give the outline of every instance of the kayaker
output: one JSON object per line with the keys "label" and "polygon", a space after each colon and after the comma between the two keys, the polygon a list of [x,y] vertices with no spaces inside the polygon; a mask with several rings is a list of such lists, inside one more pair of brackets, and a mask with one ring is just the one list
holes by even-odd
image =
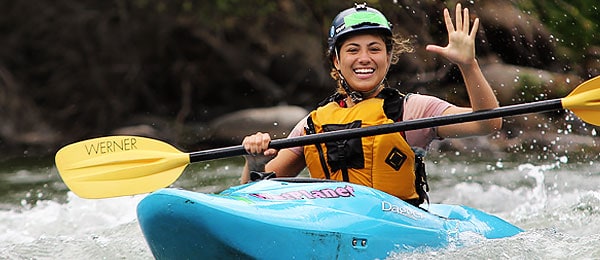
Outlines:
{"label": "kayaker", "polygon": [[[472,107],[459,107],[436,97],[418,94],[402,94],[397,90],[387,86],[386,77],[390,66],[398,61],[398,55],[413,51],[408,41],[392,32],[392,26],[381,12],[364,4],[358,4],[341,12],[334,18],[329,35],[327,54],[332,66],[330,75],[337,83],[336,93],[329,98],[296,125],[288,137],[388,123],[399,121],[492,109],[498,107],[498,102],[492,89],[482,73],[475,55],[475,39],[480,19],[475,19],[471,28],[468,8],[462,9],[460,2],[456,7],[454,25],[448,9],[444,9],[444,18],[448,33],[448,46],[427,45],[426,50],[442,56],[458,66],[462,74]],[[422,159],[429,144],[435,139],[454,138],[491,134],[501,128],[502,118],[471,122],[342,141],[278,150],[267,148],[272,137],[267,133],[258,133],[245,137],[242,143],[249,154],[241,178],[242,183],[249,182],[249,171],[273,172],[279,177],[295,177],[307,166],[312,178],[341,180],[373,187],[396,196],[416,206],[428,200],[426,192],[428,188]]]}

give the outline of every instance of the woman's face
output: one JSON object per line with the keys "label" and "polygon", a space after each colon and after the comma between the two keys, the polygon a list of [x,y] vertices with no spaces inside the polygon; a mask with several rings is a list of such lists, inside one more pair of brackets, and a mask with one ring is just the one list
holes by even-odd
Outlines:
{"label": "woman's face", "polygon": [[387,53],[384,40],[379,35],[366,34],[363,34],[350,37],[344,41],[339,50],[339,59],[334,59],[334,65],[341,73],[346,80],[350,87],[354,90],[362,92],[370,91],[381,83],[385,77],[390,64],[391,56]]}

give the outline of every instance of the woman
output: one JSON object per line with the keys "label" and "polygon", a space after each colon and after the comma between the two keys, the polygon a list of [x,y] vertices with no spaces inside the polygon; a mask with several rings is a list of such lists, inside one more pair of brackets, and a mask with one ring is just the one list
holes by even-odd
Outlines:
{"label": "woman", "polygon": [[[474,42],[479,23],[476,18],[470,31],[469,9],[462,9],[459,3],[456,7],[456,25],[452,21],[448,9],[444,9],[444,17],[449,36],[449,44],[445,47],[430,45],[425,50],[441,55],[457,65],[462,73],[472,107],[459,107],[435,97],[415,94],[403,95],[394,89],[385,87],[385,79],[390,66],[398,60],[397,55],[411,50],[406,41],[392,34],[390,22],[379,11],[362,4],[343,11],[334,18],[328,41],[328,56],[332,64],[332,76],[337,82],[337,93],[295,126],[289,137],[356,127],[362,127],[398,121],[492,109],[498,107],[498,102],[476,60]],[[422,156],[433,139],[456,138],[489,134],[501,128],[502,118],[471,122],[349,140],[278,150],[267,148],[271,139],[268,133],[258,133],[244,138],[243,145],[251,156],[246,156],[246,163],[241,180],[243,184],[249,181],[249,171],[275,172],[277,177],[294,177],[307,166],[312,177],[347,181],[373,187],[394,195],[414,205],[418,205],[427,200],[425,179]]]}

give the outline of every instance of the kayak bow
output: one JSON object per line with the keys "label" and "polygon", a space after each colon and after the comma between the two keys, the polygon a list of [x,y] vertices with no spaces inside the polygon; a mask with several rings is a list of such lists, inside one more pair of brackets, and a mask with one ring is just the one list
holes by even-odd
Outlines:
{"label": "kayak bow", "polygon": [[389,194],[364,186],[342,182],[298,182],[294,179],[274,179],[257,182],[231,188],[219,194],[205,194],[173,189],[162,189],[147,196],[138,205],[138,219],[144,235],[156,259],[230,259],[234,258],[271,259],[383,259],[391,252],[408,252],[424,248],[443,248],[451,245],[460,246],[465,237],[473,238],[474,233],[481,239],[486,238],[491,239],[508,237],[521,233],[521,229],[499,218],[466,206],[431,204],[427,211],[413,206]]}

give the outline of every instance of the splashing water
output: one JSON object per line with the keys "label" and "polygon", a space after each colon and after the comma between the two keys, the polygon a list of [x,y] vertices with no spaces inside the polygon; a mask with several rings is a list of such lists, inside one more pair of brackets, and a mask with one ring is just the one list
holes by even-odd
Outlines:
{"label": "splashing water", "polygon": [[458,182],[444,187],[430,196],[434,199],[439,198],[442,203],[466,204],[492,213],[524,229],[523,233],[513,237],[502,239],[488,240],[477,237],[463,236],[457,243],[461,245],[441,250],[430,250],[424,249],[419,252],[398,254],[392,252],[389,259],[539,259],[596,259],[600,257],[600,222],[600,193],[596,188],[600,182],[600,171],[590,163],[590,167],[573,167],[565,165],[566,161],[559,159],[556,164],[536,166],[532,164],[522,164],[514,168],[476,176],[471,176],[475,172],[460,166],[442,174],[444,178],[455,178],[460,179],[470,176],[471,182]]}
{"label": "splashing water", "polygon": [[67,204],[62,204],[52,201],[39,201],[33,208],[18,210],[0,211],[0,255],[9,259],[18,258],[53,259],[76,259],[99,258],[103,256],[110,258],[139,259],[149,259],[151,255],[144,241],[139,239],[142,235],[136,221],[135,209],[137,204],[144,196],[139,196],[97,200],[90,200],[82,199],[69,192]]}
{"label": "splashing water", "polygon": [[[570,163],[564,158],[558,158],[555,163],[547,165],[517,164],[505,161],[495,164],[442,161],[428,166],[432,203],[463,204],[494,214],[526,230],[515,237],[492,240],[484,239],[477,235],[464,233],[449,248],[435,250],[423,248],[411,253],[390,252],[389,259],[529,259],[600,258],[600,199],[600,194],[597,188],[600,184],[600,172],[593,163],[581,164]],[[154,259],[137,224],[135,212],[137,204],[145,195],[96,200],[82,199],[68,192],[65,200],[43,199],[28,207],[16,203],[4,210],[0,210],[0,259]],[[222,163],[214,162],[203,164],[185,172],[175,186],[202,192],[217,192],[238,182],[241,162],[234,160],[227,160]]]}

